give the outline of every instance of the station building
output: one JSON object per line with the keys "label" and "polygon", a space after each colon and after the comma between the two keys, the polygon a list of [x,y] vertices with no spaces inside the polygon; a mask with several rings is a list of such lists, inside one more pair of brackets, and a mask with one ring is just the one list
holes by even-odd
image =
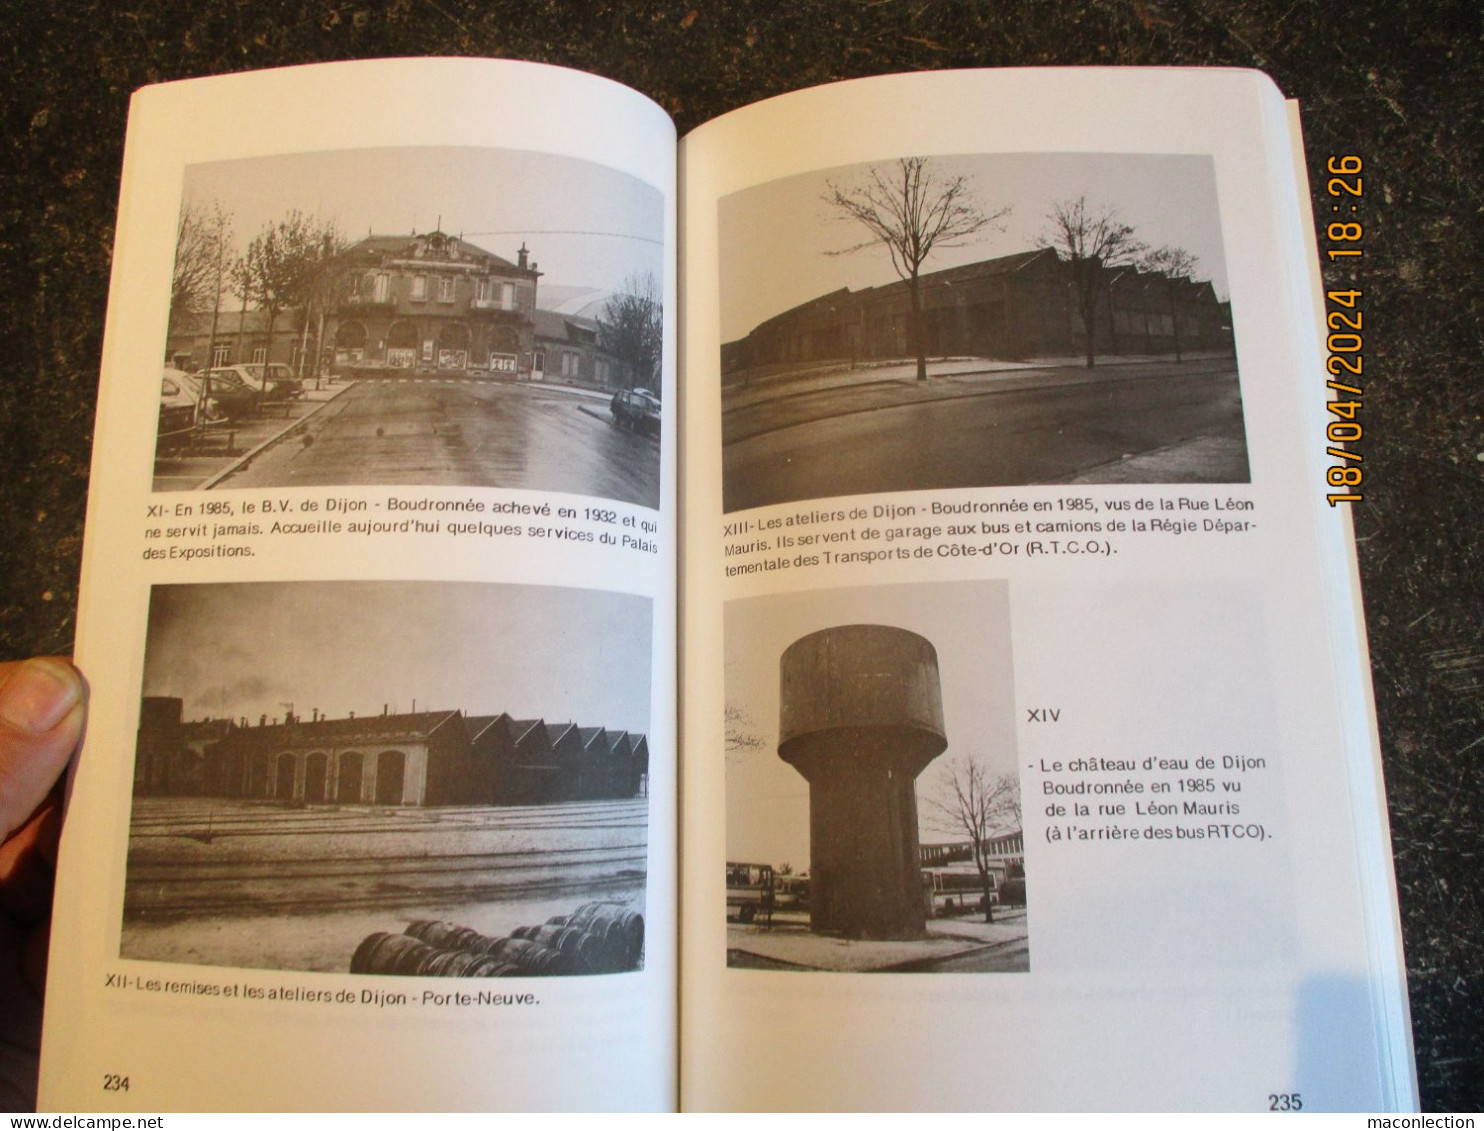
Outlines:
{"label": "station building", "polygon": [[338,301],[332,307],[325,340],[333,347],[332,371],[347,374],[385,369],[448,372],[473,370],[508,376],[530,375],[533,364],[538,271],[523,244],[514,263],[463,239],[436,230],[407,236],[370,235],[349,247],[340,258],[344,280]]}

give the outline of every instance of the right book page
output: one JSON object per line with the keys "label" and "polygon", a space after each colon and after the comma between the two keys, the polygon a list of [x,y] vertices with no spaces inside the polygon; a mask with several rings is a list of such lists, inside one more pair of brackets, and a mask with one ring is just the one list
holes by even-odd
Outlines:
{"label": "right book page", "polygon": [[1307,210],[1283,98],[1263,75],[1241,71],[1035,70],[894,76],[801,91],[715,120],[681,143],[684,430],[682,1105],[689,1108],[1372,1110],[1415,1106],[1397,918],[1347,523],[1326,501],[1325,379],[1305,237]]}

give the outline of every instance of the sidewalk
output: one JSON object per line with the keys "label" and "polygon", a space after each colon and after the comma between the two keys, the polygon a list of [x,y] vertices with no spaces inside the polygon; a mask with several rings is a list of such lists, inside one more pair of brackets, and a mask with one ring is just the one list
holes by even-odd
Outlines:
{"label": "sidewalk", "polygon": [[1123,357],[1101,361],[1092,370],[1076,359],[1060,358],[1040,359],[1033,363],[996,362],[979,359],[961,359],[932,364],[927,381],[917,381],[914,362],[853,371],[840,371],[735,391],[723,397],[723,445],[727,445],[772,432],[823,419],[923,403],[1023,391],[1039,391],[1121,381],[1165,379],[1184,376],[1236,377],[1236,358],[1228,355],[1204,355],[1175,362],[1169,358]]}
{"label": "sidewalk", "polygon": [[[1084,356],[1058,356],[1016,361],[981,358],[944,358],[928,362],[928,380],[919,384],[932,385],[944,378],[986,378],[991,380],[1056,371],[1083,378],[1070,384],[1114,378],[1107,370],[1125,366],[1183,366],[1191,362],[1226,361],[1235,369],[1235,357],[1229,354],[1186,353],[1178,363],[1169,355],[1099,355],[1095,368],[1087,369]],[[800,394],[866,385],[906,382],[917,384],[915,359],[898,360],[861,362],[852,368],[842,366],[781,373],[755,378],[740,386],[722,386],[723,413]]]}
{"label": "sidewalk", "polygon": [[230,471],[324,408],[329,403],[353,387],[356,382],[326,383],[321,389],[313,389],[313,381],[307,381],[303,396],[284,406],[284,412],[246,418],[216,429],[215,434],[222,437],[220,446],[182,449],[157,455],[154,464],[153,491],[182,491],[206,489]]}
{"label": "sidewalk", "polygon": [[1028,935],[1024,909],[1002,913],[1004,918],[991,923],[969,919],[929,919],[926,939],[882,941],[846,939],[810,933],[806,922],[745,925],[727,924],[727,945],[730,952],[762,959],[767,963],[800,968],[849,972],[880,972],[903,966],[943,960],[1021,942]]}

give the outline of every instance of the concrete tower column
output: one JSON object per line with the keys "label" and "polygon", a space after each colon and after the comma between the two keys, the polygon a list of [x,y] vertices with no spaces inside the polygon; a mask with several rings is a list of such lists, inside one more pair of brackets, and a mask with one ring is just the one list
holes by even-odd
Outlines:
{"label": "concrete tower column", "polygon": [[932,644],[916,633],[883,625],[848,625],[815,632],[790,645],[781,658],[780,756],[810,782],[811,887],[811,929],[855,938],[898,939],[921,937],[925,930],[914,779],[946,747],[937,656]]}

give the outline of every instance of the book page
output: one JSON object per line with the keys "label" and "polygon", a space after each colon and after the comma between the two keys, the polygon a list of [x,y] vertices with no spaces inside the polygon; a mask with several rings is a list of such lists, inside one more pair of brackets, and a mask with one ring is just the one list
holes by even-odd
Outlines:
{"label": "book page", "polygon": [[290,69],[152,87],[135,96],[128,139],[93,468],[76,661],[91,685],[89,728],[71,790],[60,868],[46,1009],[41,1105],[70,1110],[417,1110],[673,1107],[675,1092],[675,846],[674,129],[656,105],[604,79],[522,63],[402,59]]}
{"label": "book page", "polygon": [[1326,390],[1286,110],[1271,82],[1252,72],[1050,70],[897,75],[804,91],[732,113],[681,143],[686,372],[682,1102],[687,1109],[1371,1110],[1415,1105],[1394,893],[1345,524],[1326,498]]}

